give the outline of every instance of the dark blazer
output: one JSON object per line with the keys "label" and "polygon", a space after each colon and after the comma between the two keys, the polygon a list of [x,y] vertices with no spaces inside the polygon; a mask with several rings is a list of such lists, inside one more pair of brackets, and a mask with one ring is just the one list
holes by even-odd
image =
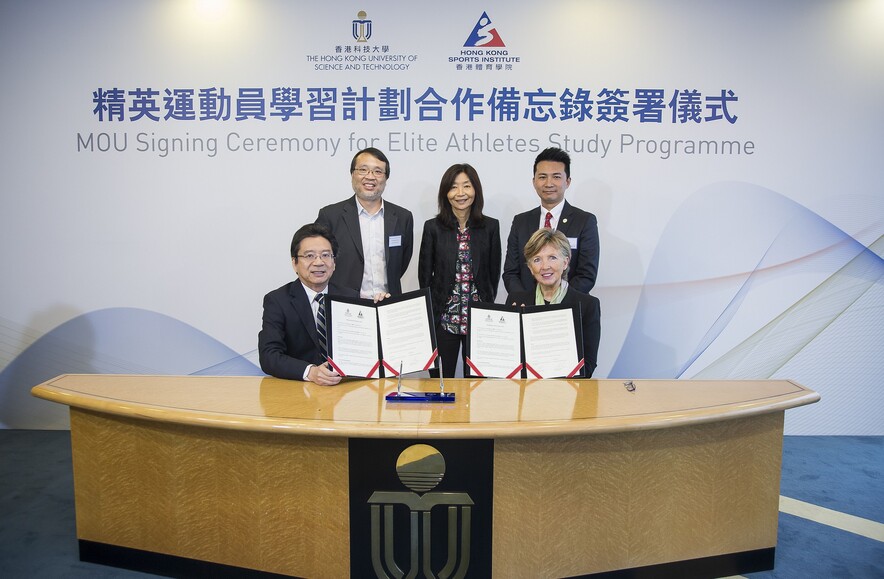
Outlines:
{"label": "dark blazer", "polygon": [[[577,247],[571,251],[571,258],[567,279],[570,286],[580,292],[588,294],[594,286],[597,274],[600,248],[597,221],[595,216],[564,201],[564,207],[556,228],[569,238],[577,238]],[[508,239],[503,274],[504,285],[509,293],[526,291],[534,287],[535,281],[528,268],[523,253],[524,247],[531,235],[538,229],[540,222],[540,206],[528,211],[514,216]]]}
{"label": "dark blazer", "polygon": [[[358,293],[361,287],[365,262],[356,200],[355,195],[348,199],[322,208],[319,212],[316,222],[329,228],[337,240],[339,247],[336,260],[336,269],[331,279],[334,284],[353,289]],[[402,294],[401,279],[409,265],[413,250],[413,219],[411,211],[384,200],[384,230],[385,254],[388,292],[393,295]],[[399,246],[390,247],[390,236],[400,236],[401,242]]]}
{"label": "dark blazer", "polygon": [[[597,356],[599,347],[601,326],[600,321],[600,302],[596,297],[576,291],[569,285],[567,292],[561,303],[565,305],[580,305],[583,346],[583,355],[585,363],[585,377],[590,379],[597,365]],[[506,300],[505,304],[534,305],[536,288],[532,287],[530,291],[518,292],[511,293]]]}
{"label": "dark blazer", "polygon": [[[419,251],[418,272],[419,287],[430,287],[433,312],[437,323],[451,294],[455,278],[455,267],[457,256],[457,230],[445,228],[437,217],[425,222]],[[486,216],[483,222],[474,226],[470,224],[470,234],[472,270],[480,302],[495,302],[501,270],[501,246],[498,220]]]}
{"label": "dark blazer", "polygon": [[[269,293],[264,297],[262,330],[258,333],[258,345],[260,366],[265,373],[279,378],[303,380],[304,370],[311,364],[317,365],[324,362],[319,353],[319,342],[312,308],[300,280],[295,280]],[[358,297],[358,292],[331,284],[328,288],[328,294],[352,297]]]}

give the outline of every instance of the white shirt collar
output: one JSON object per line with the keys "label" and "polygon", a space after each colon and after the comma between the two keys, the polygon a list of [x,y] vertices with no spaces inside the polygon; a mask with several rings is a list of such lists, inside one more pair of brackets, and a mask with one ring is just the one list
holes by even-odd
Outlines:
{"label": "white shirt collar", "polygon": [[301,284],[308,298],[309,302],[313,303],[314,300],[317,293],[327,294],[328,290],[328,286],[325,287],[321,292],[317,292],[308,287],[307,285],[302,282]]}
{"label": "white shirt collar", "polygon": [[354,197],[355,202],[357,207],[357,211],[360,216],[364,216],[370,218],[377,216],[382,216],[384,213],[384,203],[382,198],[381,201],[381,205],[378,211],[374,214],[370,214],[359,202],[358,198]]}
{"label": "white shirt collar", "polygon": [[540,227],[543,227],[545,220],[546,215],[548,212],[552,214],[553,227],[557,230],[561,215],[563,211],[565,202],[564,200],[555,207],[550,210],[548,210],[541,205],[540,208]]}

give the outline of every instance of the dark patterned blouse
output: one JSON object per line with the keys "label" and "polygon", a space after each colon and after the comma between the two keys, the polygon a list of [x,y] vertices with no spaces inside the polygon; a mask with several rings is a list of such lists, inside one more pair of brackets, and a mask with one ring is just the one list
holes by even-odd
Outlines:
{"label": "dark patterned blouse", "polygon": [[476,285],[472,283],[473,278],[469,227],[457,233],[458,253],[455,268],[455,282],[452,288],[451,294],[440,319],[442,328],[453,334],[466,335],[468,326],[468,301],[479,301]]}

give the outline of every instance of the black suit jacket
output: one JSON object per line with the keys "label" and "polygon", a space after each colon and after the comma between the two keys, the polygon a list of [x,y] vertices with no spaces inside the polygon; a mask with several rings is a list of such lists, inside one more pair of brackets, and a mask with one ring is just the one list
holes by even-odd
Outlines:
{"label": "black suit jacket", "polygon": [[[455,279],[455,268],[458,250],[456,229],[445,228],[436,217],[425,222],[419,252],[418,271],[418,280],[420,287],[430,287],[433,312],[437,323],[450,296]],[[501,270],[501,246],[498,220],[486,216],[482,223],[470,226],[470,240],[473,277],[480,301],[494,303],[496,296]]]}
{"label": "black suit jacket", "polygon": [[[324,362],[320,355],[318,337],[312,308],[300,280],[295,280],[269,293],[264,297],[262,330],[258,333],[258,345],[260,366],[265,373],[279,378],[303,380],[304,372],[309,364],[317,365]],[[358,292],[331,284],[328,288],[328,294],[352,297],[358,297]]]}
{"label": "black suit jacket", "polygon": [[[336,268],[331,281],[337,285],[353,289],[358,293],[361,287],[365,261],[356,199],[354,195],[348,199],[322,208],[319,212],[316,222],[329,228],[337,240],[339,247],[336,262]],[[413,219],[411,211],[384,200],[384,235],[386,268],[388,292],[393,295],[402,294],[401,279],[409,265],[413,250]],[[390,247],[390,237],[400,236],[401,242],[399,246]]]}
{"label": "black suit jacket", "polygon": [[[564,201],[564,207],[556,228],[570,239],[577,238],[577,248],[572,250],[567,279],[570,286],[582,293],[589,293],[594,286],[597,274],[600,248],[597,221],[595,216]],[[530,237],[538,228],[540,221],[540,206],[528,211],[514,216],[508,239],[503,274],[504,285],[509,293],[526,291],[534,287],[535,281],[528,268],[523,253],[524,247]]]}
{"label": "black suit jacket", "polygon": [[[583,343],[583,355],[585,363],[585,377],[590,379],[597,365],[597,358],[600,340],[601,325],[600,320],[600,302],[596,297],[576,291],[570,285],[561,303],[570,306],[579,304],[581,315],[581,323]],[[511,293],[506,300],[505,304],[534,305],[536,288],[532,287],[530,291],[518,292]]]}

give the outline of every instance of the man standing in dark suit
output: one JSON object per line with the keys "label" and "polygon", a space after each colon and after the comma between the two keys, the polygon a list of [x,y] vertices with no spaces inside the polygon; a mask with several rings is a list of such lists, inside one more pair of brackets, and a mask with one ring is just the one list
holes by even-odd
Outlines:
{"label": "man standing in dark suit", "polygon": [[560,231],[568,238],[571,250],[571,263],[568,273],[569,286],[583,293],[589,293],[595,284],[599,257],[599,240],[597,220],[594,215],[571,205],[563,198],[570,183],[570,156],[560,148],[546,148],[535,158],[533,184],[541,202],[539,207],[515,216],[508,236],[506,254],[502,278],[508,294],[533,290],[535,282],[525,262],[523,255],[524,246],[533,233],[539,229],[545,227]]}
{"label": "man standing in dark suit", "polygon": [[318,294],[328,294],[356,297],[357,291],[328,283],[336,268],[335,255],[338,249],[336,239],[325,226],[309,224],[302,227],[295,233],[291,245],[292,265],[298,279],[266,294],[263,305],[263,324],[258,336],[259,359],[262,370],[266,373],[279,378],[309,381],[322,385],[334,385],[341,381],[341,376],[327,365],[320,351],[320,338],[317,328],[317,319],[323,298],[317,299]]}
{"label": "man standing in dark suit", "polygon": [[337,284],[358,291],[361,297],[369,298],[386,293],[397,295],[402,293],[401,279],[408,267],[413,252],[413,218],[411,212],[392,203],[383,201],[382,197],[390,171],[389,161],[383,152],[375,148],[368,148],[356,153],[351,162],[350,170],[354,196],[349,199],[321,208],[315,223],[325,225],[338,240],[340,247],[337,259],[337,269],[332,280]]}

